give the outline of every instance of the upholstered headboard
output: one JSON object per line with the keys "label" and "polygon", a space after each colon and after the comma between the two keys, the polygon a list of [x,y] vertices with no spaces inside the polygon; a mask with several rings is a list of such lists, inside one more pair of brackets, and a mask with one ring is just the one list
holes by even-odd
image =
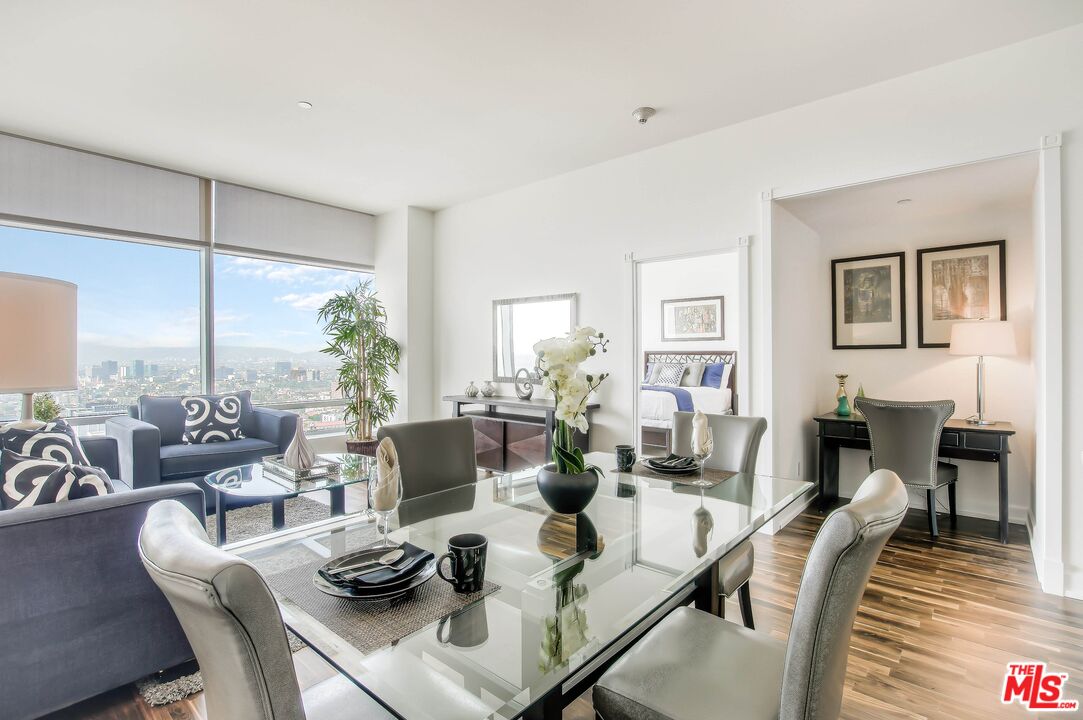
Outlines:
{"label": "upholstered headboard", "polygon": [[706,364],[724,362],[729,363],[733,366],[729,376],[728,387],[732,394],[731,406],[733,414],[738,414],[738,398],[736,388],[737,368],[736,370],[737,351],[729,351],[701,352],[697,351],[644,351],[643,374],[650,363],[679,363],[702,362]]}

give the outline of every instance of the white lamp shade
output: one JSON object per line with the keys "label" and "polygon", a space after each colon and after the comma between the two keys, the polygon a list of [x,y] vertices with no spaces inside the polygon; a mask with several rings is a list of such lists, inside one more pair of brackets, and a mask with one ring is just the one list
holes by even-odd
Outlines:
{"label": "white lamp shade", "polygon": [[29,393],[77,388],[77,286],[71,283],[42,277],[0,272],[0,393]]}
{"label": "white lamp shade", "polygon": [[952,324],[949,353],[953,355],[980,356],[1008,356],[1017,354],[1015,329],[1009,321],[982,320],[969,322],[957,322]]}

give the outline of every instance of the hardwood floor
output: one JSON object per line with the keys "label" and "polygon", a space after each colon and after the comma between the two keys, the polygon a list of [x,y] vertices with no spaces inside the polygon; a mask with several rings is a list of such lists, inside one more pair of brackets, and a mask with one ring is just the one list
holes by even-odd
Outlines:
{"label": "hardwood floor", "polygon": [[[1024,528],[1012,525],[1010,545],[997,543],[994,522],[961,518],[957,531],[945,526],[937,543],[929,541],[923,512],[913,512],[886,547],[867,588],[852,635],[842,717],[851,720],[907,719],[980,720],[1029,716],[1019,704],[1004,706],[998,701],[1007,662],[1021,660],[1046,661],[1056,671],[1069,673],[1068,698],[1083,700],[1083,602],[1046,595],[1038,587]],[[823,515],[808,511],[775,536],[755,535],[756,567],[751,587],[757,629],[785,639],[805,558]],[[48,717],[96,720],[206,720],[199,695],[163,708],[149,708],[132,688],[123,688]],[[308,649],[296,655],[302,686],[309,686],[333,672]],[[566,709],[565,720],[592,720],[589,692]],[[726,610],[730,618],[740,617],[735,604]]]}

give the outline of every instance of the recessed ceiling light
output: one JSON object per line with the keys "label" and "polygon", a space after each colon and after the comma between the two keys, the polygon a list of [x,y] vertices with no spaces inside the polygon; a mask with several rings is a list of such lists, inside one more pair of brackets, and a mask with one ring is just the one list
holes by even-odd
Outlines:
{"label": "recessed ceiling light", "polygon": [[901,205],[911,203],[913,199],[909,198],[903,198],[898,200],[897,199],[897,204]]}
{"label": "recessed ceiling light", "polygon": [[307,110],[311,110],[313,107],[312,103],[307,101],[299,101],[297,104],[300,109]]}

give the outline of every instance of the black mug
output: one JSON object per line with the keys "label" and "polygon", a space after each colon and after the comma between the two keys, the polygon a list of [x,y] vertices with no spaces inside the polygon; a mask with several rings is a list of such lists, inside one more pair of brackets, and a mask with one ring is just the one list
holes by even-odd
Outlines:
{"label": "black mug", "polygon": [[615,447],[617,467],[618,471],[626,471],[631,470],[635,463],[637,458],[634,446],[630,445],[618,445]]}
{"label": "black mug", "polygon": [[[487,548],[487,539],[482,535],[475,533],[468,533],[454,536],[448,540],[449,551],[438,559],[437,571],[441,578],[452,584],[456,593],[475,593],[483,589]],[[450,576],[445,575],[443,569],[444,558],[450,559]]]}

